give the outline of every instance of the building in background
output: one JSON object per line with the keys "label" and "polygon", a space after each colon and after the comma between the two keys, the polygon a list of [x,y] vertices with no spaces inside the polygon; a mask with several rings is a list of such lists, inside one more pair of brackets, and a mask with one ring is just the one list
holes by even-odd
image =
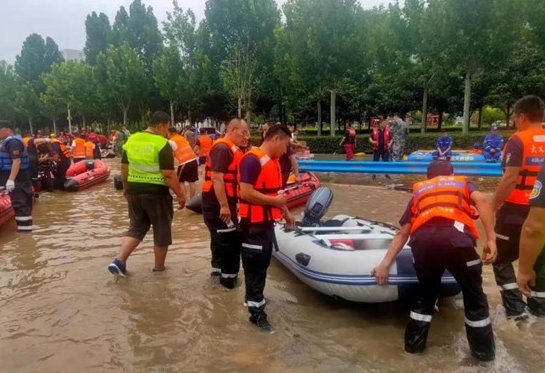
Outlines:
{"label": "building in background", "polygon": [[83,51],[71,49],[63,49],[61,52],[65,61],[83,61],[85,57]]}

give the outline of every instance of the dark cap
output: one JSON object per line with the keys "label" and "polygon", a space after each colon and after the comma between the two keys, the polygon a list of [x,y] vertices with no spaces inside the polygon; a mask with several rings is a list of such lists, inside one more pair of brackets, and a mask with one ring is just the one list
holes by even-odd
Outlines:
{"label": "dark cap", "polygon": [[4,120],[0,120],[0,128],[7,128],[13,130],[13,125],[10,121]]}
{"label": "dark cap", "polygon": [[454,174],[454,170],[452,165],[450,161],[440,160],[435,160],[430,163],[427,169],[427,178],[430,179],[440,176],[450,176]]}

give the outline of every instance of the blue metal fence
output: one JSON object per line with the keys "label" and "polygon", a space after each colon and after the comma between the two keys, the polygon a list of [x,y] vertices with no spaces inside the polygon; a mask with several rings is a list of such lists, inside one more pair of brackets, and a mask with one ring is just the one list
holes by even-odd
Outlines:
{"label": "blue metal fence", "polygon": [[[360,161],[328,161],[316,160],[306,161],[300,160],[298,162],[300,171],[327,172],[352,173],[391,174],[426,174],[429,163],[420,161],[386,162]],[[454,169],[455,175],[478,176],[502,176],[502,171],[499,163],[463,162],[452,162]]]}

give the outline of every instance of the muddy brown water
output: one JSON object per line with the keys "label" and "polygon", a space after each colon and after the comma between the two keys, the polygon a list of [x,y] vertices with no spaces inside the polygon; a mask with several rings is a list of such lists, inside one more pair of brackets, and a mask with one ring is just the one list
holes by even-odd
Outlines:
{"label": "muddy brown water", "polygon": [[[129,260],[130,277],[116,280],[105,269],[115,255],[128,222],[125,201],[114,188],[111,176],[107,183],[79,193],[55,193],[42,195],[34,210],[34,232],[30,235],[17,235],[13,222],[0,229],[0,372],[205,372],[209,371],[244,372],[426,372],[445,371],[468,372],[536,372],[545,370],[545,321],[532,319],[529,323],[519,325],[505,320],[490,266],[485,268],[484,285],[489,298],[497,345],[497,361],[483,366],[469,358],[464,328],[464,317],[459,298],[441,301],[440,311],[434,318],[427,350],[422,356],[403,353],[403,334],[408,315],[407,306],[402,304],[366,305],[336,301],[310,289],[273,259],[265,292],[268,299],[268,312],[276,333],[271,335],[259,333],[247,320],[247,312],[243,305],[244,286],[227,292],[209,277],[208,233],[200,215],[184,210],[175,212],[173,235],[174,241],[167,259],[168,272],[157,274],[151,272],[153,260],[151,233]],[[408,193],[389,190],[380,185],[362,186],[357,176],[321,174],[322,180],[335,191],[335,200],[327,216],[343,213],[396,223],[408,200]],[[109,160],[115,174],[119,168],[116,160]]]}

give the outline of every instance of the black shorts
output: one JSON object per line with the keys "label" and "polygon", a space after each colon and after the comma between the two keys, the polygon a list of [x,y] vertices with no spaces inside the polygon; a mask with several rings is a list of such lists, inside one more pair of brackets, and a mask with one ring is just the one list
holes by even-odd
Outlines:
{"label": "black shorts", "polygon": [[198,164],[196,159],[179,166],[178,167],[177,174],[180,182],[188,182],[190,183],[198,181]]}
{"label": "black shorts", "polygon": [[127,236],[135,238],[142,241],[152,225],[153,226],[154,240],[155,246],[169,246],[172,242],[171,226],[173,217],[173,200],[170,194],[129,194],[127,197],[130,222],[130,227],[126,234]]}

